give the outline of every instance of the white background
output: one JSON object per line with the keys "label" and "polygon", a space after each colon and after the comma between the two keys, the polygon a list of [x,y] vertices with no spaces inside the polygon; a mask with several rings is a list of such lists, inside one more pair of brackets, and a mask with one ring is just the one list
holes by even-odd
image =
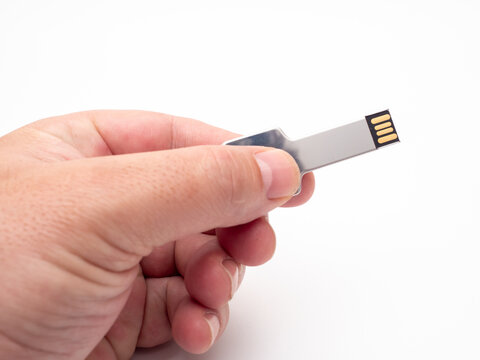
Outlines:
{"label": "white background", "polygon": [[135,359],[325,359],[480,359],[480,280],[479,187],[480,7],[478,0],[328,1],[43,1],[0,1],[0,130],[2,134],[39,118],[81,110],[101,108],[131,108],[152,110],[196,118],[244,134],[279,126],[293,138],[338,126],[390,107],[402,143],[316,171],[317,187],[313,199],[302,208],[277,210],[270,216],[278,234],[278,249],[274,260],[262,267],[249,269],[243,285],[231,305],[231,322],[221,341],[206,355],[189,356],[172,344],[135,354]]}

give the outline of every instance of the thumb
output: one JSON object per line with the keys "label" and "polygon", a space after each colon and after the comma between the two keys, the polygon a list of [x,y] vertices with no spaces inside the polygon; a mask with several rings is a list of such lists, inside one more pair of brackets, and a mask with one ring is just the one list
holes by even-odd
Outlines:
{"label": "thumb", "polygon": [[155,152],[87,159],[71,162],[69,166],[81,167],[73,170],[77,175],[74,188],[82,193],[75,195],[82,199],[80,205],[83,209],[77,211],[95,217],[93,223],[102,236],[128,252],[143,255],[148,254],[153,248],[185,236],[206,231],[213,228],[233,226],[251,221],[288,201],[300,185],[299,169],[294,159],[282,150],[258,147],[216,146],[199,146]]}

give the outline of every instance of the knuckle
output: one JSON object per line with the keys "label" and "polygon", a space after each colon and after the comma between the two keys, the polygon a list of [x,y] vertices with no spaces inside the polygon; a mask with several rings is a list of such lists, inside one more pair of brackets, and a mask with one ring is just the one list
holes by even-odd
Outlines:
{"label": "knuckle", "polygon": [[251,153],[234,148],[228,147],[215,148],[211,147],[207,148],[205,156],[208,156],[209,169],[206,172],[212,190],[217,198],[223,203],[222,209],[230,209],[236,213],[231,215],[239,216],[238,211],[248,208],[248,204],[252,202],[262,188],[261,177],[258,167]]}

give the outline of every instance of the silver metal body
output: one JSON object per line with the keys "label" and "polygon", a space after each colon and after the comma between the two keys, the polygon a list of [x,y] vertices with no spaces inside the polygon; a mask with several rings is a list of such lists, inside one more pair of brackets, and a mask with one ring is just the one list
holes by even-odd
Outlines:
{"label": "silver metal body", "polygon": [[[281,129],[275,129],[249,136],[239,138],[228,141],[223,144],[227,145],[260,146],[264,146],[278,148],[288,152],[296,161],[302,175],[315,169],[343,160],[377,149],[376,147],[366,121],[364,119],[337,128],[297,140],[292,140],[287,137]],[[297,194],[301,191],[298,189]]]}
{"label": "silver metal body", "polygon": [[361,120],[353,123],[297,140],[291,140],[285,135],[281,129],[275,129],[249,136],[237,138],[223,143],[227,145],[264,146],[278,148],[288,152],[296,161],[302,174],[306,173],[318,168],[377,149],[375,145],[365,120]]}

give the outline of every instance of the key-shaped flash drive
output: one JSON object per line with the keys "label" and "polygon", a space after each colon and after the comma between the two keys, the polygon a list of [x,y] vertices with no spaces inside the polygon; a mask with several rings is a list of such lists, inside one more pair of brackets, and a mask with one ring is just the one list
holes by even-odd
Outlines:
{"label": "key-shaped flash drive", "polygon": [[[398,136],[389,111],[388,110],[366,116],[365,119],[297,140],[290,140],[281,129],[274,129],[260,133],[231,140],[224,143],[226,145],[263,146],[278,148],[287,152],[296,160],[302,176],[306,173],[321,167],[359,155],[399,141]],[[299,188],[296,194],[300,192]]]}

